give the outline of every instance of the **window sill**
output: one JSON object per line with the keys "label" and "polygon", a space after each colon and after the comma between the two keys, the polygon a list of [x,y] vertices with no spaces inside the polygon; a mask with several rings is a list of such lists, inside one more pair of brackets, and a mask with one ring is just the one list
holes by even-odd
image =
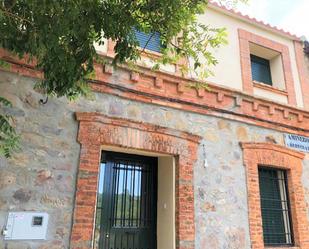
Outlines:
{"label": "window sill", "polygon": [[[143,59],[145,63],[145,60],[155,61],[156,59],[160,59],[163,55],[162,53],[156,52],[151,50],[140,48],[137,49],[141,52],[141,57],[139,61],[137,63],[138,65],[147,68],[152,68],[153,65],[148,65],[144,63],[143,64]],[[163,71],[175,74],[180,75],[182,74],[180,70],[179,69],[181,66],[186,64],[181,58],[178,62],[165,65],[167,67],[172,67],[172,69],[167,68],[163,69],[164,65],[163,66],[159,71]],[[107,42],[107,52],[101,52],[97,53],[102,56],[106,56],[112,59],[113,59],[115,55],[114,48],[115,44],[113,41],[109,40]]]}
{"label": "window sill", "polygon": [[[100,55],[106,55],[110,57],[114,57],[115,55],[114,48],[116,43],[111,40],[107,40],[107,46],[106,51],[102,52],[97,50],[97,53]],[[150,50],[138,47],[137,49],[140,51],[142,56],[150,57],[151,58],[158,58],[162,57],[162,53],[157,52]]]}
{"label": "window sill", "polygon": [[158,58],[162,57],[162,53],[156,52],[151,50],[140,48],[138,49],[141,51],[141,55],[146,56],[150,58],[154,58],[158,59]]}
{"label": "window sill", "polygon": [[288,92],[286,90],[282,90],[272,86],[270,86],[264,83],[256,81],[253,81],[253,85],[254,87],[269,91],[271,91],[271,92],[283,95],[288,96]]}
{"label": "window sill", "polygon": [[302,249],[300,247],[296,246],[281,246],[277,247],[269,246],[271,247],[265,246],[265,249]]}

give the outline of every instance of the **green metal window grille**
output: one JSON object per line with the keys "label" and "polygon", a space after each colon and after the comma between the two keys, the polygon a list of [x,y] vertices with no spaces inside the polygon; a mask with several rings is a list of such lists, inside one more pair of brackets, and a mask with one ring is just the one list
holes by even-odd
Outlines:
{"label": "green metal window grille", "polygon": [[290,205],[289,202],[287,188],[287,180],[286,171],[269,168],[261,167],[259,169],[259,183],[260,189],[261,207],[263,230],[264,244],[267,246],[288,246],[293,245],[293,237],[291,225]]}
{"label": "green metal window grille", "polygon": [[269,60],[253,55],[250,55],[251,63],[252,79],[255,81],[264,83],[270,85],[272,85],[272,82],[271,73]]}

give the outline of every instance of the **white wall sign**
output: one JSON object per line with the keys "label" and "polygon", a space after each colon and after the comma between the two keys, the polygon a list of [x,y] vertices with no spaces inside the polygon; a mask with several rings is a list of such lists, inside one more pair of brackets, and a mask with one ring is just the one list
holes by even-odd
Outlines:
{"label": "white wall sign", "polygon": [[47,231],[49,214],[42,212],[10,212],[8,215],[7,223],[5,228],[3,232],[4,238],[6,240],[45,240]]}
{"label": "white wall sign", "polygon": [[309,153],[309,137],[307,137],[291,134],[285,134],[285,142],[286,146],[296,150]]}

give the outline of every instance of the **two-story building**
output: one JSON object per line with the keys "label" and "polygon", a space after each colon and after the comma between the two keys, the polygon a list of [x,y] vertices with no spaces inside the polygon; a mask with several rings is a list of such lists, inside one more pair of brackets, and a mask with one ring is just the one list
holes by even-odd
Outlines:
{"label": "two-story building", "polygon": [[[196,79],[182,76],[178,65],[165,66],[158,72],[151,71],[148,55],[161,56],[158,44],[159,35],[150,43],[137,70],[131,71],[129,67],[121,66],[114,68],[109,64],[95,64],[96,78],[90,82],[95,96],[91,99],[80,99],[71,103],[65,98],[51,99],[44,105],[39,103],[43,96],[32,88],[42,75],[33,66],[11,56],[7,51],[1,50],[0,57],[10,63],[10,67],[0,71],[0,93],[14,105],[9,111],[16,121],[18,131],[21,136],[22,151],[15,153],[11,159],[0,158],[0,226],[5,232],[0,238],[0,248],[11,249],[192,249],[252,249],[272,248],[309,249],[309,52],[300,38],[284,31],[215,4],[210,3],[204,15],[199,16],[199,20],[214,27],[226,27],[228,34],[228,44],[213,52],[219,63],[212,69],[215,74],[208,79],[210,90],[188,88],[188,84]],[[107,41],[104,46],[97,46],[98,53],[108,59],[114,57],[113,42]],[[144,38],[141,33],[139,37],[142,44]]]}

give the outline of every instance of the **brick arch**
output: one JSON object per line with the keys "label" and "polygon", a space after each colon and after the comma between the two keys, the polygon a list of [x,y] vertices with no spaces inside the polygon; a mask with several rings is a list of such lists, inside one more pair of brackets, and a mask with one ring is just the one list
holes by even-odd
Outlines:
{"label": "brick arch", "polygon": [[129,120],[109,117],[98,113],[77,113],[76,115],[79,122],[78,140],[81,146],[79,169],[77,180],[72,232],[71,235],[71,249],[91,249],[93,244],[94,218],[96,202],[98,178],[101,150],[103,145],[109,145],[172,155],[178,159],[176,170],[176,245],[177,249],[194,249],[195,232],[194,213],[193,166],[197,156],[197,149],[200,139],[200,137],[184,132]]}
{"label": "brick arch", "polygon": [[263,234],[261,211],[258,172],[258,166],[260,165],[287,170],[288,186],[288,192],[290,199],[291,213],[295,244],[295,247],[283,247],[287,249],[290,248],[309,249],[309,239],[308,220],[306,212],[306,207],[304,193],[301,180],[302,174],[302,161],[304,158],[304,153],[298,152],[282,146],[266,143],[242,143],[241,145],[243,150],[244,164],[246,168],[247,178],[248,205],[249,211],[249,222],[251,242],[253,249],[264,249]]}

